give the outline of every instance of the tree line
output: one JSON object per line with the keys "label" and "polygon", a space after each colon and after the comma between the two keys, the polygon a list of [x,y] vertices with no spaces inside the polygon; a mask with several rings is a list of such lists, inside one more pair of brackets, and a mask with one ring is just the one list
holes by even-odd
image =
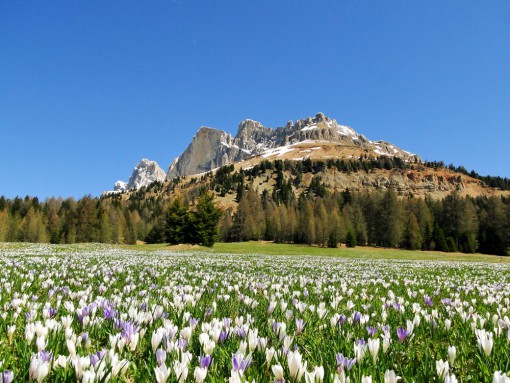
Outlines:
{"label": "tree line", "polygon": [[322,246],[337,247],[340,242],[350,246],[363,245],[421,250],[430,250],[471,253],[479,252],[492,254],[507,255],[510,249],[510,200],[506,198],[488,197],[461,197],[455,192],[442,200],[434,200],[430,198],[399,198],[396,192],[391,189],[380,193],[352,193],[348,191],[329,193],[321,197],[313,193],[304,194],[288,203],[277,203],[266,191],[260,196],[251,189],[243,194],[236,211],[225,212],[220,222],[221,240],[228,241],[265,240],[292,243],[300,243]]}
{"label": "tree line", "polygon": [[[224,241],[268,240],[277,242],[300,243],[334,247],[343,242],[349,246],[365,245],[428,250],[474,252],[507,255],[510,247],[510,199],[506,197],[462,197],[455,193],[441,200],[398,196],[394,190],[375,192],[330,191],[322,181],[321,173],[333,167],[342,171],[366,171],[375,168],[404,168],[412,165],[392,157],[370,158],[360,157],[359,159],[318,161],[264,161],[250,169],[235,171],[233,165],[223,167],[216,171],[187,181],[177,178],[166,184],[156,183],[127,194],[111,194],[96,198],[86,196],[78,200],[71,198],[51,198],[42,202],[34,197],[8,199],[0,196],[0,242],[15,241],[62,243],[88,242],[121,243],[133,244],[137,241],[176,243],[186,242],[210,245],[218,238]],[[215,207],[212,192],[218,197],[234,198],[235,206],[220,212]],[[265,180],[266,186],[262,192],[255,191],[254,178]],[[302,176],[310,172],[313,176],[307,188],[302,189]],[[441,163],[431,164],[440,167]]]}

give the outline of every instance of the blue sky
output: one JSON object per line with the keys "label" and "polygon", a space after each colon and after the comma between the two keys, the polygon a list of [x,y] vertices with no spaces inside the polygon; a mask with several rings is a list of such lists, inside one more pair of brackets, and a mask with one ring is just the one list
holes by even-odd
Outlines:
{"label": "blue sky", "polygon": [[31,195],[40,197],[98,195],[119,179],[127,181],[133,167],[144,157],[156,160],[164,170],[185,149],[200,126],[211,126],[235,134],[240,120],[252,118],[271,128],[321,112],[374,140],[383,139],[420,155],[423,159],[463,165],[482,174],[510,176],[510,2],[506,1],[228,1],[172,1],[0,2],[0,193],[9,197]]}

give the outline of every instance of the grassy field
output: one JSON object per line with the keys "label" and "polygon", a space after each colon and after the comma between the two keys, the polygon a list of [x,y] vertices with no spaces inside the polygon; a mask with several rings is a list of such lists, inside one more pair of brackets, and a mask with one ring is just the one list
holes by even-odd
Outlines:
{"label": "grassy field", "polygon": [[349,258],[382,259],[417,260],[450,261],[481,262],[510,262],[510,257],[504,257],[491,255],[477,254],[450,253],[427,251],[416,251],[392,249],[367,247],[361,247],[351,248],[341,247],[334,249],[303,245],[289,244],[278,244],[270,242],[258,241],[252,241],[248,242],[226,243],[218,242],[211,248],[184,245],[171,246],[160,244],[152,244],[150,245],[142,244],[124,247],[129,249],[147,251],[163,250],[182,251],[203,251],[215,253],[250,254],[285,255],[309,255],[339,257]]}

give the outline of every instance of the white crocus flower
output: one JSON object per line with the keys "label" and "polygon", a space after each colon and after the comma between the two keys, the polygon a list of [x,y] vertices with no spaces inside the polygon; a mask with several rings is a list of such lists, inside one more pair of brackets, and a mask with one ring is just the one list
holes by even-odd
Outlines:
{"label": "white crocus flower", "polygon": [[305,378],[305,382],[308,383],[315,383],[315,371],[310,372],[306,371],[305,372],[304,374]]}
{"label": "white crocus flower", "polygon": [[448,361],[438,360],[436,362],[436,369],[438,377],[442,380],[445,378],[449,371],[449,366]]}
{"label": "white crocus flower", "polygon": [[274,348],[272,347],[267,349],[266,349],[265,353],[266,357],[266,361],[269,366],[272,360],[272,359],[276,357],[276,352]]}
{"label": "white crocus flower", "polygon": [[320,383],[323,382],[324,378],[324,370],[323,366],[316,366],[314,370],[315,374],[315,381],[316,383]]}
{"label": "white crocus flower", "polygon": [[395,371],[393,370],[386,370],[385,374],[384,375],[384,383],[396,383],[399,379],[400,381],[401,377],[396,375]]}
{"label": "white crocus flower", "polygon": [[493,382],[494,383],[510,383],[510,377],[509,377],[504,373],[503,373],[500,371],[496,371],[495,373],[494,371]]}
{"label": "white crocus flower", "polygon": [[347,377],[344,370],[342,370],[340,374],[341,375],[335,374],[333,379],[333,383],[350,383],[350,377]]}
{"label": "white crocus flower", "polygon": [[75,357],[76,355],[76,348],[75,344],[72,340],[68,339],[67,341],[66,339],[66,345],[69,352],[69,354],[71,357]]}
{"label": "white crocus flower", "polygon": [[477,337],[478,345],[478,346],[481,352],[482,349],[486,355],[486,356],[490,356],[492,351],[493,345],[493,333],[491,332],[487,332],[483,329],[476,329],[475,333]]}
{"label": "white crocus flower", "polygon": [[214,350],[216,345],[214,341],[212,340],[207,340],[204,345],[204,353],[208,355],[210,355],[212,354]]}
{"label": "white crocus flower", "polygon": [[207,369],[199,366],[197,366],[194,371],[194,375],[195,381],[197,383],[203,383],[204,379],[205,380],[207,373]]}
{"label": "white crocus flower", "polygon": [[152,333],[151,342],[153,353],[155,352],[161,342],[162,339],[164,334],[164,331],[160,331],[162,330],[160,328]]}
{"label": "white crocus flower", "polygon": [[448,349],[448,359],[451,366],[453,366],[456,358],[456,347],[454,346],[449,346]]}
{"label": "white crocus flower", "polygon": [[174,361],[174,367],[173,365],[174,372],[177,378],[179,383],[183,383],[186,379],[188,374],[188,363],[184,362]]}
{"label": "white crocus flower", "polygon": [[283,369],[281,365],[275,365],[271,366],[272,371],[275,377],[275,380],[282,382],[284,378],[283,372]]}
{"label": "white crocus flower", "polygon": [[293,380],[300,380],[306,369],[306,361],[303,365],[302,361],[302,357],[299,351],[289,351],[287,358],[290,375]]}
{"label": "white crocus flower", "polygon": [[171,371],[164,363],[162,365],[155,368],[156,381],[159,383],[166,383],[170,375]]}
{"label": "white crocus flower", "polygon": [[82,383],[94,383],[96,376],[95,371],[93,370],[87,370],[83,372],[82,381]]}
{"label": "white crocus flower", "polygon": [[376,338],[378,339],[368,339],[368,348],[373,360],[374,365],[377,361],[378,354],[380,347],[380,339]]}
{"label": "white crocus flower", "polygon": [[456,383],[458,382],[455,375],[453,374],[451,375],[446,375],[444,382],[445,383]]}

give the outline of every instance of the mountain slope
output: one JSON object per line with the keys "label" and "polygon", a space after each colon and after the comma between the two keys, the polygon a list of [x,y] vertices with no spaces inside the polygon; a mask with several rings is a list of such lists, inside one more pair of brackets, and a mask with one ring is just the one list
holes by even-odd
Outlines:
{"label": "mountain slope", "polygon": [[168,170],[166,179],[170,181],[173,177],[204,173],[221,166],[242,161],[255,156],[270,157],[277,153],[292,151],[289,147],[297,144],[315,142],[319,145],[329,145],[334,144],[337,148],[335,156],[341,158],[348,158],[354,154],[365,154],[371,157],[376,157],[381,155],[394,156],[407,161],[416,161],[418,157],[391,144],[383,141],[371,141],[349,127],[338,124],[335,120],[318,113],[314,118],[310,117],[293,122],[289,121],[286,126],[273,129],[265,127],[258,122],[251,120],[245,120],[240,123],[237,135],[234,137],[226,132],[206,127],[202,127],[197,133],[188,147],[178,158],[173,161]]}

